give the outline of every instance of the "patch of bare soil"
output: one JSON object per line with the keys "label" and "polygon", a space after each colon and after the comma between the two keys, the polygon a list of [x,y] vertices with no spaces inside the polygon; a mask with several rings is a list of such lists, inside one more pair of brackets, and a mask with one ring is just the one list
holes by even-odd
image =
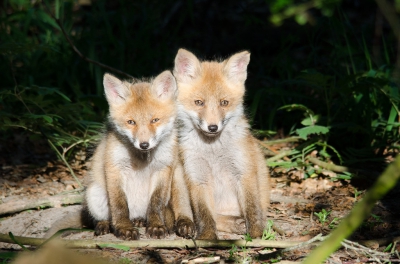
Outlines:
{"label": "patch of bare soil", "polygon": [[[329,234],[359,199],[363,196],[364,190],[358,189],[347,181],[333,181],[328,178],[314,178],[302,179],[291,173],[279,173],[272,171],[272,182],[271,205],[269,209],[269,217],[283,233],[276,235],[276,240],[283,240],[306,241],[319,234]],[[71,175],[66,166],[60,162],[49,162],[44,166],[21,165],[9,166],[4,164],[0,169],[0,206],[13,205],[16,201],[27,203],[43,198],[64,195],[80,187]],[[269,254],[276,249],[254,248],[228,248],[224,249],[210,248],[189,249],[185,248],[165,249],[142,247],[127,251],[111,248],[74,250],[83,254],[118,263],[178,263],[192,261],[215,263],[223,261],[228,262],[244,262],[251,259],[251,263],[268,263],[275,258]],[[13,214],[3,215],[0,221],[0,233],[12,232],[14,236],[43,237],[53,223],[69,214],[80,210],[81,206],[77,205],[65,206],[57,205],[53,208],[36,208]],[[398,235],[400,224],[399,192],[394,191],[376,205],[372,215],[352,237],[352,239],[372,239]],[[341,249],[331,256],[329,262],[334,263],[359,263],[369,259],[351,250]],[[97,239],[100,243],[106,241],[119,241],[111,234],[95,237],[92,232],[87,231],[66,235],[64,239]],[[292,261],[300,261],[309,254],[311,248],[286,252],[281,260]],[[75,173],[84,185],[87,171],[87,163],[72,163]],[[22,250],[17,244],[0,243],[0,248],[4,251]],[[244,236],[225,233],[219,233],[219,239],[243,239]],[[170,234],[166,239],[175,240],[182,239]],[[141,229],[141,240],[146,240],[145,230]],[[375,247],[382,250],[385,245],[376,244]],[[323,219],[323,209],[326,213]]]}

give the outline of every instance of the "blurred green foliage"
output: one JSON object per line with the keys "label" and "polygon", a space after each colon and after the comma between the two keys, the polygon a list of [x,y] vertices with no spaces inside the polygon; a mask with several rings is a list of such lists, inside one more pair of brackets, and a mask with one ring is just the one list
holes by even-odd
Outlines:
{"label": "blurred green foliage", "polygon": [[[49,1],[7,0],[0,4],[0,71],[2,75],[0,95],[0,128],[3,141],[18,132],[48,139],[61,149],[69,151],[71,146],[87,146],[95,139],[107,112],[108,107],[103,95],[102,79],[105,69],[83,60],[74,52],[52,16],[59,19],[77,49],[87,57],[123,71],[135,77],[153,76],[166,69],[173,67],[173,60],[179,47],[185,47],[204,59],[224,58],[240,50],[249,49],[252,54],[248,77],[246,102],[249,116],[254,128],[266,135],[275,130],[281,137],[296,133],[305,139],[316,139],[324,150],[332,155],[347,164],[381,160],[384,153],[399,146],[399,87],[391,77],[396,55],[396,40],[388,26],[381,26],[382,35],[375,33],[377,8],[375,1],[308,1],[278,0],[216,1],[208,0],[126,1],[85,0]],[[292,105],[302,105],[309,110],[290,109]]]}

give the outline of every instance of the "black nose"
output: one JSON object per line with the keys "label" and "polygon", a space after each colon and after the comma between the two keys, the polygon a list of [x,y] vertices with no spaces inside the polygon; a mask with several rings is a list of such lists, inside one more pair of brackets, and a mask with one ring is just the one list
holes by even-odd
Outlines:
{"label": "black nose", "polygon": [[148,149],[149,145],[149,143],[147,142],[143,142],[139,144],[140,148],[146,150],[144,149]]}
{"label": "black nose", "polygon": [[210,132],[216,132],[218,130],[218,126],[216,125],[209,125],[208,128]]}

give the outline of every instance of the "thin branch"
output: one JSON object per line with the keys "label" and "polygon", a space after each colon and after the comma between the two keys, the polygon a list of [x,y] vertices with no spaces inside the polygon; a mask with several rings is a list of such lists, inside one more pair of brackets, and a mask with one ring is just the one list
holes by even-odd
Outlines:
{"label": "thin branch", "polygon": [[356,169],[349,168],[347,167],[325,162],[313,157],[309,157],[308,160],[312,163],[321,167],[328,170],[341,173],[342,172],[349,172],[357,174],[361,174],[371,176],[378,176],[378,173],[372,171],[368,171]]}
{"label": "thin branch", "polygon": [[56,22],[60,28],[63,34],[75,52],[76,53],[77,53],[79,57],[88,62],[96,65],[113,72],[125,76],[129,78],[133,78],[134,77],[124,72],[99,62],[91,59],[82,54],[74,44],[68,35],[63,26],[63,25],[60,20],[53,15],[49,7],[46,2],[45,7],[47,8],[48,12],[50,15]]}
{"label": "thin branch", "polygon": [[309,157],[308,160],[312,163],[328,170],[336,172],[349,172],[350,170],[350,169],[344,166],[334,165],[336,164],[329,163],[322,161],[317,158],[311,157]]}
{"label": "thin branch", "polygon": [[53,196],[36,200],[28,200],[30,201],[18,200],[13,202],[9,202],[0,204],[0,215],[3,215],[15,213],[30,209],[50,207],[59,207],[63,205],[80,204],[83,200],[83,195],[65,195],[63,196]]}
{"label": "thin branch", "polygon": [[[131,248],[143,247],[166,248],[196,248],[195,244],[191,239],[168,240],[145,240],[123,241],[112,241],[90,240],[67,240],[59,239],[66,247],[73,248],[96,249],[99,244],[111,244],[130,247]],[[302,243],[297,241],[273,241],[269,240],[253,239],[252,243],[245,240],[195,240],[198,247],[207,248],[211,247],[214,248],[230,248],[234,245],[242,247],[258,247],[281,248],[290,247]],[[24,245],[39,246],[46,241],[46,239],[40,238],[35,238],[18,236],[14,236],[17,241]],[[10,243],[15,244],[15,242],[10,238],[8,234],[0,234],[0,242]]]}
{"label": "thin branch", "polygon": [[313,243],[315,242],[319,242],[323,241],[326,237],[323,237],[322,234],[318,234],[318,235],[307,241],[291,247],[285,248],[280,252],[284,253],[282,252],[288,252],[294,250],[296,250],[302,248],[307,247]]}
{"label": "thin branch", "polygon": [[280,159],[290,155],[293,153],[293,150],[285,150],[287,151],[283,151],[276,155],[270,158],[266,159],[267,162],[272,162]]}
{"label": "thin branch", "polygon": [[294,142],[298,142],[303,140],[302,138],[298,137],[288,137],[288,138],[273,140],[259,141],[266,145],[273,145],[285,143]]}
{"label": "thin branch", "polygon": [[[275,150],[269,145],[264,143],[266,142],[262,141],[259,140],[258,142],[261,146],[273,154],[271,155],[274,156],[278,154],[280,154]],[[291,160],[287,157],[282,157],[287,161]]]}

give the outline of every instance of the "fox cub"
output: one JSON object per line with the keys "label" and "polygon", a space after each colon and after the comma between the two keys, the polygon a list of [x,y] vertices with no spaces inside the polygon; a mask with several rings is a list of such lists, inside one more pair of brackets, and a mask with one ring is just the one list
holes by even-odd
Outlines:
{"label": "fox cub", "polygon": [[[152,237],[162,238],[173,229],[175,217],[177,221],[177,232],[183,236],[189,236],[195,231],[190,209],[184,208],[181,212],[177,205],[181,199],[179,190],[175,191],[170,188],[180,188],[184,179],[178,161],[177,132],[174,125],[176,116],[176,81],[170,71],[165,71],[149,82],[136,80],[132,82],[122,81],[108,73],[104,75],[104,86],[106,98],[109,104],[109,113],[107,129],[93,156],[91,168],[89,172],[90,181],[86,193],[86,206],[90,215],[95,221],[95,234],[99,235],[112,232],[118,237],[124,239],[139,239],[138,226],[146,226],[146,233]],[[173,174],[177,168],[179,173],[173,184]],[[176,193],[177,197],[171,199],[171,193]]]}
{"label": "fox cub", "polygon": [[235,227],[228,227],[229,216],[243,218],[246,230],[253,238],[262,236],[266,220],[266,212],[269,205],[269,176],[262,153],[255,138],[250,134],[248,122],[244,114],[243,99],[245,91],[245,81],[247,77],[247,67],[250,60],[250,53],[246,51],[235,54],[223,62],[213,61],[206,61],[200,62],[194,54],[184,49],[179,49],[175,59],[174,75],[177,80],[179,93],[178,98],[179,141],[194,219],[198,239],[217,239],[216,230],[222,231],[235,232]]}

